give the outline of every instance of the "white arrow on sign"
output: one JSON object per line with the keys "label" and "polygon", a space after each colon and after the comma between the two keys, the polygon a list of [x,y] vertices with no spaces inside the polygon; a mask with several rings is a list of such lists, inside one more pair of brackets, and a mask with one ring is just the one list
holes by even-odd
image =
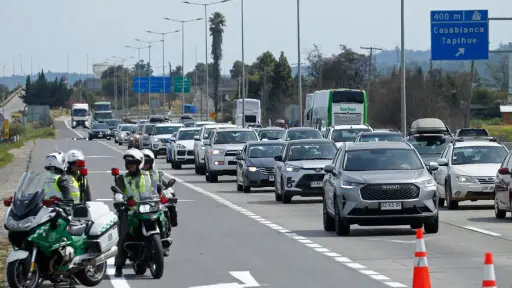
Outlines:
{"label": "white arrow on sign", "polygon": [[458,57],[460,55],[464,55],[465,49],[466,48],[459,48],[458,51],[458,53],[454,56]]}
{"label": "white arrow on sign", "polygon": [[236,288],[255,287],[259,287],[261,286],[253,277],[249,271],[231,271],[233,272],[229,272],[234,278],[238,279],[238,280],[243,283],[222,283],[210,285],[188,287],[191,288]]}

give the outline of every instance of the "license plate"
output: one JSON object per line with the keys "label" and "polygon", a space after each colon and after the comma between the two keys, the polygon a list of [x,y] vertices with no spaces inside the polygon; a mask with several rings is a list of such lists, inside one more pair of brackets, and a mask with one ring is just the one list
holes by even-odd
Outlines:
{"label": "license plate", "polygon": [[317,182],[311,182],[311,187],[322,187],[323,185],[323,183],[319,181],[315,181]]}
{"label": "license plate", "polygon": [[270,176],[269,177],[269,181],[274,181],[274,176],[272,175]]}
{"label": "license plate", "polygon": [[98,137],[103,137],[103,135],[101,134],[99,134]]}
{"label": "license plate", "polygon": [[490,192],[494,191],[494,188],[496,187],[492,186],[484,186],[483,188],[483,192]]}
{"label": "license plate", "polygon": [[381,205],[381,210],[398,210],[402,209],[402,203],[400,202],[382,202]]}

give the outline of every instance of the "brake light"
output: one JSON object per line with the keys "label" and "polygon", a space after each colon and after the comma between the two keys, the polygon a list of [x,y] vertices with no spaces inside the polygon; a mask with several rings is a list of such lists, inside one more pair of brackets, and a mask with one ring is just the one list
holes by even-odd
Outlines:
{"label": "brake light", "polygon": [[52,199],[46,199],[44,200],[43,201],[43,205],[47,207],[49,207],[53,205],[54,204],[54,200]]}
{"label": "brake light", "polygon": [[76,166],[79,167],[85,167],[85,161],[83,160],[77,160],[76,162]]}
{"label": "brake light", "polygon": [[165,197],[161,197],[160,200],[161,203],[163,204],[167,204],[169,200]]}
{"label": "brake light", "polygon": [[120,172],[118,168],[112,168],[111,171],[111,175],[113,176],[117,176],[121,173]]}
{"label": "brake light", "polygon": [[87,176],[88,174],[88,169],[86,168],[81,168],[79,171],[80,175],[83,176]]}
{"label": "brake light", "polygon": [[131,199],[127,201],[127,206],[129,207],[133,207],[137,205],[137,201],[132,199]]}
{"label": "brake light", "polygon": [[3,200],[4,206],[6,207],[10,207],[12,203],[13,196],[11,196],[8,198]]}

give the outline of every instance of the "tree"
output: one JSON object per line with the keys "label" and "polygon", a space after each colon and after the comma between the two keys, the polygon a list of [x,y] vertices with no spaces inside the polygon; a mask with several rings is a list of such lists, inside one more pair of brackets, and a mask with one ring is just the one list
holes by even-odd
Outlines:
{"label": "tree", "polygon": [[22,98],[23,102],[28,105],[47,105],[51,108],[63,107],[67,103],[71,96],[73,89],[69,88],[65,77],[58,78],[56,77],[54,81],[50,82],[47,79],[44,72],[38,73],[38,79],[32,83],[30,77],[27,77],[26,82],[26,89],[25,94]]}
{"label": "tree", "polygon": [[139,73],[141,77],[147,77],[152,76],[154,71],[153,70],[150,63],[148,62],[144,62],[144,60],[141,60],[134,64],[132,71],[133,70],[134,75],[137,75],[138,77]]}
{"label": "tree", "polygon": [[212,35],[211,53],[213,60],[213,71],[214,93],[214,107],[216,114],[219,109],[219,97],[220,71],[220,62],[222,59],[223,53],[222,49],[224,28],[226,27],[226,20],[223,14],[216,12],[209,18],[210,28],[209,28],[211,37]]}

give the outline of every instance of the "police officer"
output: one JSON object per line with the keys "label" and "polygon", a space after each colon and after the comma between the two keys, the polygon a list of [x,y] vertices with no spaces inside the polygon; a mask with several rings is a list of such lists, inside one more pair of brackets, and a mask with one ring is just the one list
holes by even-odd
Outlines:
{"label": "police officer", "polygon": [[[144,163],[144,155],[140,150],[134,149],[128,149],[123,156],[125,163],[125,167],[127,171],[124,175],[119,175],[116,179],[116,186],[124,193],[126,197],[133,197],[134,200],[138,201],[142,198],[146,198],[155,193],[150,174],[147,171],[141,170]],[[115,258],[115,277],[122,277],[123,273],[122,268],[126,260],[126,253],[124,247],[125,239],[128,232],[128,220],[127,213],[123,211],[118,211],[120,224],[119,232],[118,253]]]}
{"label": "police officer", "polygon": [[56,197],[62,199],[71,199],[71,197],[74,201],[77,196],[79,201],[80,194],[79,189],[73,185],[70,185],[69,179],[65,176],[66,164],[66,158],[62,153],[58,152],[59,153],[52,153],[46,156],[45,163],[45,169],[51,173],[45,181],[45,199],[49,199],[52,197]]}
{"label": "police officer", "polygon": [[84,154],[79,150],[74,149],[67,152],[66,157],[67,165],[66,174],[72,177],[73,185],[80,187],[80,181],[83,181],[84,187],[85,188],[83,192],[85,201],[92,201],[91,196],[90,188],[86,176],[79,176],[79,169],[84,167],[79,167],[77,164],[81,161],[85,161]]}

